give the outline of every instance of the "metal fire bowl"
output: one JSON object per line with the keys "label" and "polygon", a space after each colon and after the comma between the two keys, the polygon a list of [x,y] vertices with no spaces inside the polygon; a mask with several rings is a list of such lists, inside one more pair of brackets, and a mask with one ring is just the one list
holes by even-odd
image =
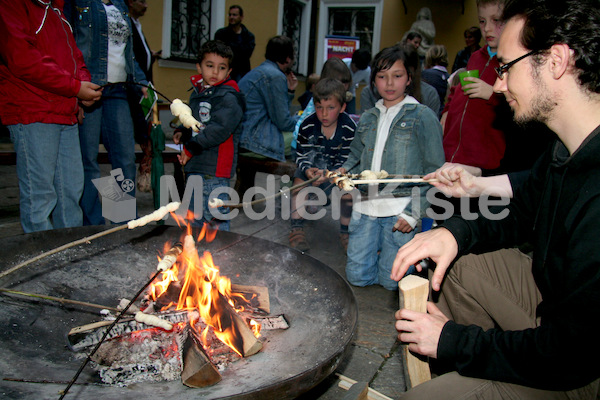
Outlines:
{"label": "metal fire bowl", "polygon": [[[222,374],[222,381],[211,387],[196,389],[185,387],[180,381],[141,383],[120,387],[99,384],[98,374],[88,365],[65,399],[125,399],[129,398],[216,399],[284,399],[293,398],[313,387],[334,371],[351,342],[357,323],[357,304],[351,288],[341,276],[324,264],[285,246],[257,238],[220,231],[212,243],[201,242],[198,249],[210,251],[222,274],[239,284],[265,286],[269,288],[272,315],[285,314],[290,324],[289,330],[265,332],[266,340],[262,352],[231,364]],[[155,270],[158,255],[167,240],[173,242],[180,238],[182,231],[179,227],[155,226],[120,231],[43,259],[4,277],[0,282],[0,287],[90,302],[115,307],[121,298],[131,298],[146,282]],[[83,361],[82,355],[68,350],[66,339],[68,331],[73,327],[100,320],[97,310],[76,306],[63,306],[54,302],[0,294],[0,397],[14,399],[45,399],[58,398],[58,394],[72,378]],[[101,231],[105,227],[82,227],[15,236],[3,240],[2,271],[42,252]],[[60,382],[56,383],[32,383],[27,380]],[[22,380],[16,382],[4,378]]]}

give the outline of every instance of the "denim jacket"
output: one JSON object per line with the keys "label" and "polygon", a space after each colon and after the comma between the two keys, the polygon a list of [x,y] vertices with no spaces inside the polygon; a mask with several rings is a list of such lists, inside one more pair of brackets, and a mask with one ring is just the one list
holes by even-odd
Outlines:
{"label": "denim jacket", "polygon": [[[77,45],[83,54],[86,65],[91,74],[91,81],[100,85],[105,85],[107,81],[108,57],[108,29],[105,9],[101,0],[66,0],[64,8],[65,15],[72,25]],[[120,10],[125,20],[129,25],[130,33],[126,47],[126,69],[128,82],[148,83],[143,72],[135,60],[133,50],[133,40],[131,23],[128,13],[128,8],[123,0],[112,0],[112,4]]]}
{"label": "denim jacket", "polygon": [[253,69],[240,80],[239,85],[240,89],[245,95],[247,108],[244,116],[243,129],[240,141],[240,147],[262,155],[285,162],[283,131],[293,131],[297,119],[290,114],[290,103],[293,96],[288,93],[287,80],[285,75],[274,62],[266,60],[259,66]]}
{"label": "denim jacket", "polygon": [[[445,158],[442,143],[442,128],[434,112],[428,107],[421,104],[405,104],[398,113],[392,123],[382,156],[381,168],[390,174],[409,175],[423,175],[436,170],[444,164]],[[371,168],[377,133],[380,111],[375,107],[363,112],[357,127],[354,139],[351,144],[350,154],[343,166],[349,173],[357,173]],[[426,209],[429,205],[425,196],[427,191],[432,186],[424,185],[419,187],[421,195],[420,217],[425,216]],[[412,186],[401,185],[392,192],[395,196],[411,196]],[[403,212],[409,216],[412,212],[412,207],[410,203]]]}

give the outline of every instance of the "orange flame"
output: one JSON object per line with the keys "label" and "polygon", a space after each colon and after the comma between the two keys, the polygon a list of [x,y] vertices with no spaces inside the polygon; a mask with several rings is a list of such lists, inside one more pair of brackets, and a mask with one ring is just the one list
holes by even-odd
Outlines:
{"label": "orange flame", "polygon": [[[185,241],[184,250],[173,267],[169,270],[162,273],[161,280],[152,284],[150,290],[153,300],[157,299],[168,290],[170,284],[178,281],[183,282],[181,288],[175,310],[187,310],[191,327],[194,329],[199,315],[207,326],[212,328],[216,337],[231,348],[242,357],[243,355],[243,342],[232,313],[242,311],[243,307],[237,310],[234,309],[234,297],[240,297],[247,303],[242,294],[232,293],[230,280],[226,277],[220,275],[219,267],[215,265],[211,254],[205,251],[201,258],[195,246],[189,245],[193,240],[191,224],[187,224],[187,237]],[[209,242],[216,237],[217,229],[210,229],[206,223],[198,236],[198,242],[204,237]],[[250,328],[256,337],[260,337],[260,324],[255,321],[251,321]],[[203,340],[203,345],[207,346],[206,336],[208,331],[198,332]],[[180,273],[184,276],[179,278]]]}

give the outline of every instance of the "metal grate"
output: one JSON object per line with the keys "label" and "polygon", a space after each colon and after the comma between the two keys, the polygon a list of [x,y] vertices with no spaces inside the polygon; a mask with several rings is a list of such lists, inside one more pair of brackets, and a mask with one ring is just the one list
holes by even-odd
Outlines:
{"label": "metal grate", "polygon": [[282,35],[291,38],[294,44],[294,61],[293,70],[297,72],[297,66],[299,58],[299,53],[301,38],[301,33],[302,15],[304,4],[292,0],[286,0],[284,2],[282,28]]}
{"label": "metal grate", "polygon": [[211,0],[172,0],[171,41],[171,60],[180,61],[196,61],[200,46],[206,41],[210,40]]}

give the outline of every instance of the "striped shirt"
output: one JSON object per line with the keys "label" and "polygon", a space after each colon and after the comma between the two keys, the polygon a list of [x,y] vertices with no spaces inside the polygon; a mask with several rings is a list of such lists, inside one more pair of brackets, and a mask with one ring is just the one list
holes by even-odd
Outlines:
{"label": "striped shirt", "polygon": [[333,136],[328,140],[321,131],[321,124],[315,113],[308,116],[301,125],[298,133],[297,156],[296,163],[298,168],[302,171],[315,167],[319,169],[326,169],[332,171],[342,166],[348,157],[350,150],[350,145],[354,137],[356,127],[356,123],[352,120],[348,114],[344,112],[339,115],[336,130]]}

